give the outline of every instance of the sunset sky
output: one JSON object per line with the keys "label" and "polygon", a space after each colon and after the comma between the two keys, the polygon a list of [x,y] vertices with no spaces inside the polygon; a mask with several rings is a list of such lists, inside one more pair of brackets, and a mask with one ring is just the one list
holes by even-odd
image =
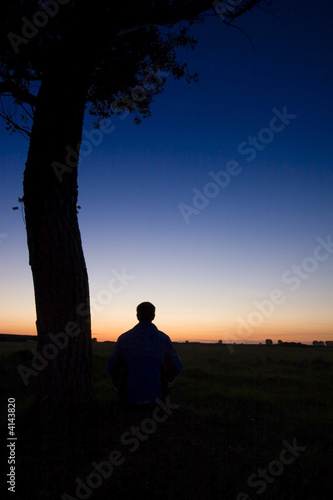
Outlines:
{"label": "sunset sky", "polygon": [[[333,7],[325,2],[274,0],[268,10],[254,9],[234,22],[239,29],[225,26],[214,14],[192,29],[198,43],[194,52],[180,51],[180,58],[188,62],[190,70],[199,74],[199,82],[188,84],[168,76],[164,92],[153,103],[151,117],[137,127],[130,116],[115,117],[105,125],[105,134],[93,135],[92,119],[87,115],[84,127],[84,142],[79,169],[79,219],[90,284],[93,335],[100,341],[113,340],[136,324],[135,309],[138,303],[148,300],[156,305],[156,326],[176,341],[262,342],[266,339],[289,341],[333,340],[333,188],[332,143],[333,34],[331,27]],[[0,333],[35,334],[34,296],[23,220],[19,210],[12,211],[22,193],[22,184],[28,141],[18,134],[10,135],[3,124],[0,130],[1,197],[0,250],[1,260]]]}

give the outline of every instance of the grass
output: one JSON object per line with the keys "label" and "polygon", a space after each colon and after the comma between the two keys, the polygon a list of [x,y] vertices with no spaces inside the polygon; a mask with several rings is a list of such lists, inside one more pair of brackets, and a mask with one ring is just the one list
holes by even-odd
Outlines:
{"label": "grass", "polygon": [[[259,499],[290,500],[298,499],[324,500],[332,498],[333,488],[331,473],[331,462],[333,454],[332,426],[333,418],[333,349],[325,347],[297,347],[236,345],[232,354],[227,346],[203,344],[177,344],[176,349],[183,362],[183,370],[172,391],[171,402],[179,405],[164,422],[152,424],[152,411],[135,415],[120,408],[114,391],[105,370],[106,362],[113,349],[113,344],[95,343],[93,347],[93,381],[99,412],[94,418],[94,443],[79,476],[84,480],[93,471],[92,462],[105,461],[113,450],[118,450],[125,459],[90,497],[99,499],[116,498],[133,499],[139,496],[162,500]],[[2,392],[3,408],[8,397],[15,397],[18,404],[18,425],[23,429],[29,422],[31,406],[36,399],[37,381],[25,388],[16,371],[16,366],[28,359],[32,344],[2,343],[1,348],[1,375],[5,382]],[[21,455],[18,450],[21,490],[33,494],[36,452],[30,448],[38,432],[32,425],[30,431],[21,433]],[[286,442],[291,446],[295,443],[303,448],[293,462],[277,470],[270,464],[279,459]],[[134,425],[144,429],[144,439],[137,439],[135,448],[131,429]],[[122,435],[131,435],[132,445],[122,443]],[[259,477],[264,469],[268,471],[265,479]],[[6,470],[7,465],[2,462],[2,470]],[[6,415],[1,415],[3,424]],[[28,498],[22,495],[17,500]]]}

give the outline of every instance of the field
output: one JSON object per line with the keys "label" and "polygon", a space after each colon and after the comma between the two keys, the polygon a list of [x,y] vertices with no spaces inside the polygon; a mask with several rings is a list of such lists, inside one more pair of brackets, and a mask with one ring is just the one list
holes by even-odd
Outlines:
{"label": "field", "polygon": [[[333,349],[328,347],[303,347],[234,345],[232,353],[225,345],[191,344],[175,344],[183,363],[183,370],[172,390],[169,406],[135,413],[121,409],[105,369],[106,362],[113,349],[113,344],[95,343],[93,347],[93,371],[97,410],[83,440],[94,428],[94,443],[79,476],[81,481],[80,498],[112,499],[135,499],[141,496],[147,499],[170,500],[248,500],[252,499],[293,500],[330,500],[333,494],[332,464],[333,450],[332,424],[333,420]],[[19,500],[37,498],[36,486],[38,482],[38,426],[33,415],[37,386],[37,380],[25,387],[16,370],[17,365],[26,361],[34,344],[2,343],[0,347],[2,384],[2,409],[6,408],[8,397],[15,397],[17,406],[17,492],[10,497]],[[1,415],[1,445],[4,450],[7,414],[5,409]],[[3,457],[1,461],[2,479],[8,466]],[[89,475],[95,472],[95,485]]]}

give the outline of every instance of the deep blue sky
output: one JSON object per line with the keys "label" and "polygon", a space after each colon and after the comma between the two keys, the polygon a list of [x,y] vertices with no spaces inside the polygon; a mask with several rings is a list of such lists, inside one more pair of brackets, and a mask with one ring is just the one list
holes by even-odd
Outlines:
{"label": "deep blue sky", "polygon": [[[332,132],[332,94],[333,82],[332,59],[333,38],[331,26],[333,8],[323,1],[273,1],[268,11],[255,9],[234,22],[244,31],[223,25],[215,15],[193,29],[198,42],[195,52],[180,52],[190,69],[199,73],[199,84],[175,81],[168,75],[164,92],[152,104],[152,116],[137,127],[130,115],[123,120],[113,117],[114,132],[103,135],[103,141],[82,158],[79,168],[80,225],[90,280],[93,315],[93,333],[100,339],[114,339],[135,323],[135,307],[142,299],[154,302],[157,308],[156,325],[175,339],[232,340],[237,342],[262,341],[268,336],[274,339],[311,341],[332,339],[332,287],[333,255],[325,248],[315,253],[320,241],[329,241],[333,226],[333,174],[331,154]],[[1,127],[2,218],[1,263],[2,288],[1,305],[3,321],[1,332],[33,333],[35,318],[32,287],[25,238],[25,228],[19,213],[11,210],[22,193],[22,178],[28,143],[18,135],[11,136]],[[209,174],[225,171],[231,160],[238,163],[237,172],[225,188],[207,187],[213,180]],[[215,189],[216,196],[201,202],[203,207],[185,219],[178,207],[183,204],[193,208],[193,196]],[[87,136],[92,129],[92,120],[87,115],[84,128]],[[271,295],[278,288],[281,302],[273,303]],[[257,145],[255,159],[248,149],[252,141]],[[288,119],[271,121],[283,110]],[[265,313],[257,307],[265,303]],[[110,290],[111,279],[117,292]],[[117,273],[129,276],[120,280]]]}

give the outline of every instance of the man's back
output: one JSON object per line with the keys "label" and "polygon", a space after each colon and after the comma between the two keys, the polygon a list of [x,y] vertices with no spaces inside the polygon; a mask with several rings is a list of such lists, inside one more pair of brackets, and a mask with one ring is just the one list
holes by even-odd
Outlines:
{"label": "man's back", "polygon": [[182,365],[173,346],[169,337],[158,329],[152,322],[140,321],[134,328],[123,334],[119,337],[114,351],[108,363],[107,370],[114,378],[116,385],[119,390],[126,391],[126,399],[129,404],[142,404],[153,403],[155,399],[163,397],[163,387],[173,380],[177,374],[181,371]]}

